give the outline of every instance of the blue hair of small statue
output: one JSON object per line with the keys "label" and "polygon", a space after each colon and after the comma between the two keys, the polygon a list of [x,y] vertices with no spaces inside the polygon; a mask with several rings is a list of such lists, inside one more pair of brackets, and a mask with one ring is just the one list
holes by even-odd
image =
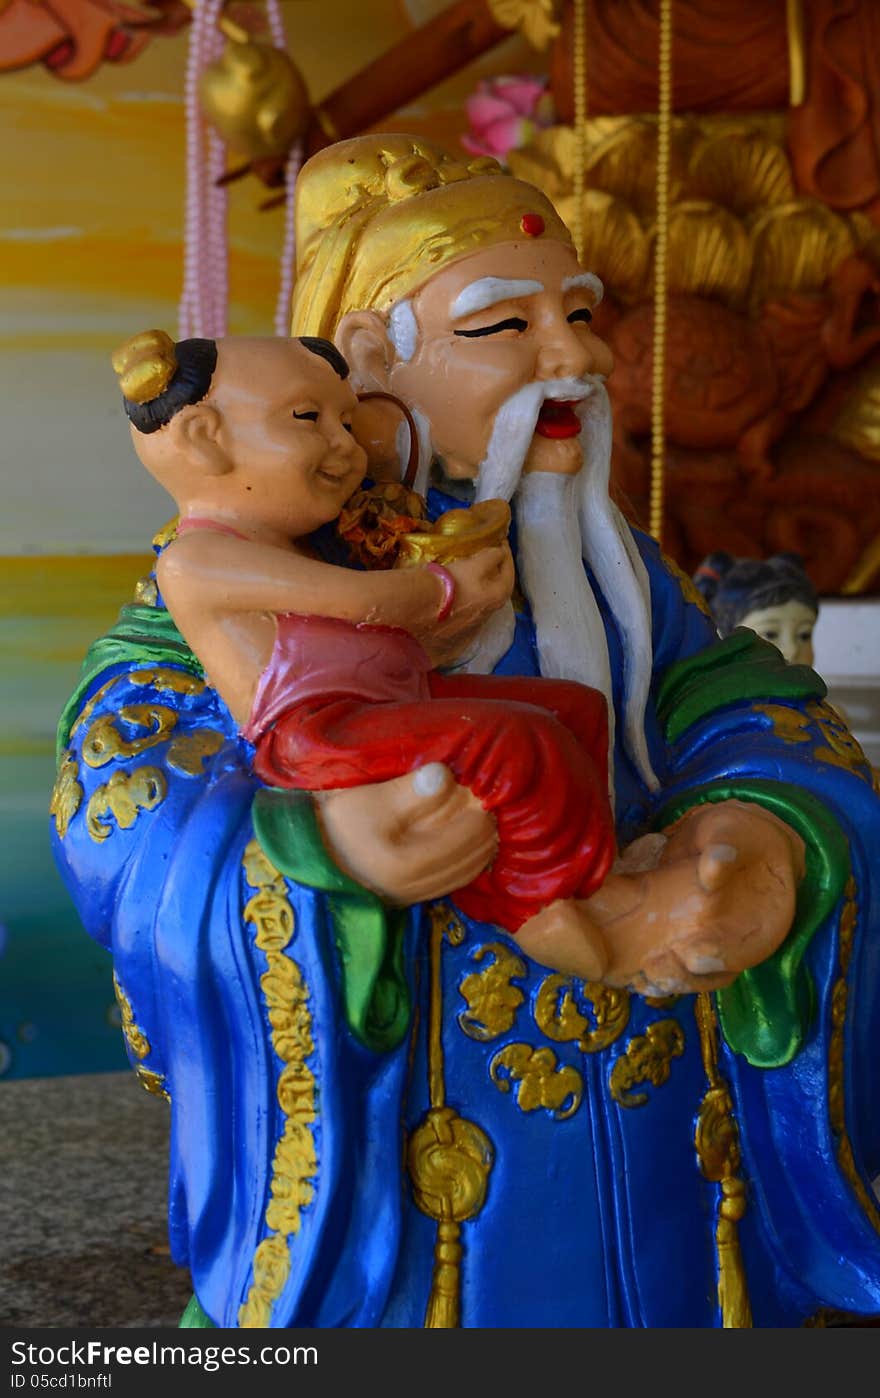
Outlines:
{"label": "blue hair of small statue", "polygon": [[794,601],[798,601],[818,614],[819,604],[816,588],[804,570],[802,558],[797,553],[781,552],[765,560],[749,558],[736,558],[724,551],[715,551],[706,557],[693,575],[695,584],[709,605],[714,620],[722,637],[729,635],[749,613]]}

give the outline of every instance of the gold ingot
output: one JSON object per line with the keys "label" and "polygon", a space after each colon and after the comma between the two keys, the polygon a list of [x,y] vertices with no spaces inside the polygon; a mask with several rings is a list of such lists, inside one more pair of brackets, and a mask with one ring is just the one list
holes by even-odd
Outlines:
{"label": "gold ingot", "polygon": [[753,308],[759,308],[767,302],[794,294],[810,294],[821,290],[839,264],[855,250],[855,237],[844,219],[816,200],[800,199],[772,206],[755,221],[751,230],[753,252],[750,303]]}
{"label": "gold ingot", "polygon": [[464,509],[450,510],[440,517],[430,531],[417,531],[401,536],[397,567],[406,568],[433,561],[444,564],[472,556],[483,549],[499,545],[507,539],[511,516],[509,505],[501,500],[488,500]]}
{"label": "gold ingot", "polygon": [[300,72],[285,52],[270,45],[252,40],[245,43],[228,44],[220,58],[206,68],[200,80],[199,94],[204,113],[231,150],[250,161],[281,158],[305,132],[310,110],[307,88]]}
{"label": "gold ingot", "polygon": [[790,201],[794,198],[794,184],[787,155],[780,146],[760,133],[751,131],[719,134],[699,141],[691,153],[688,171],[687,187],[691,195],[724,206],[737,215],[749,214],[767,206]]}

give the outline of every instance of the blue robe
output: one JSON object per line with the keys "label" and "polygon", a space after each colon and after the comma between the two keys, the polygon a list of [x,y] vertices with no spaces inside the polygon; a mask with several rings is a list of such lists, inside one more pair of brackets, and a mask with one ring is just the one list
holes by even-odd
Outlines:
{"label": "blue robe", "polygon": [[[826,892],[800,944],[786,1011],[799,1025],[787,1055],[747,976],[698,1023],[696,996],[658,1003],[571,982],[522,957],[504,932],[456,917],[450,905],[411,910],[395,954],[409,1003],[403,1031],[383,1046],[354,1031],[345,973],[359,943],[337,935],[344,892],[282,876],[256,846],[248,747],[190,656],[150,662],[148,649],[112,652],[79,692],[72,710],[85,718],[67,732],[52,831],[57,857],[86,929],[112,952],[130,1055],[146,1085],[171,1097],[170,1225],[173,1256],[190,1267],[200,1308],[218,1326],[423,1326],[431,1292],[439,1223],[417,1206],[406,1166],[407,1142],[438,1097],[436,1069],[442,1067],[442,1105],[480,1130],[485,1199],[459,1226],[455,1289],[463,1326],[709,1326],[748,1323],[730,1300],[731,1275],[744,1279],[754,1325],[797,1325],[821,1309],[880,1312],[880,1220],[868,1184],[880,1171],[878,848],[880,809],[865,763],[821,711],[819,681],[811,702],[755,692],[708,710],[693,685],[673,731],[660,684],[673,666],[716,644],[714,628],[650,540],[637,536],[651,581],[655,678],[645,729],[662,792],[651,797],[619,745],[615,756],[618,839],[622,845],[689,802],[750,790],[769,803],[778,783],[799,790],[816,817],[815,862],[831,844],[848,877],[816,875]],[[525,609],[497,673],[537,674],[533,625]],[[622,660],[616,628],[600,596],[616,696],[622,689]],[[431,1048],[432,946],[439,946],[441,1031]],[[442,1152],[427,1162],[449,1181]],[[434,511],[460,503],[434,495]]]}

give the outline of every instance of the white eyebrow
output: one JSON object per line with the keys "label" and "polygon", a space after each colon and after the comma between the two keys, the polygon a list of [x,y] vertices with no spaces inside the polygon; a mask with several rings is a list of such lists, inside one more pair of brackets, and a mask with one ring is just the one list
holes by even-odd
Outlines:
{"label": "white eyebrow", "polygon": [[543,284],[534,280],[498,278],[489,276],[477,280],[469,285],[456,297],[451,306],[450,311],[452,319],[458,319],[490,307],[496,303],[533,295],[544,291]]}
{"label": "white eyebrow", "polygon": [[604,294],[604,285],[594,273],[587,272],[566,278],[562,284],[562,291],[565,292],[580,287],[586,288],[593,292],[595,299],[594,305],[598,306],[602,301]]}

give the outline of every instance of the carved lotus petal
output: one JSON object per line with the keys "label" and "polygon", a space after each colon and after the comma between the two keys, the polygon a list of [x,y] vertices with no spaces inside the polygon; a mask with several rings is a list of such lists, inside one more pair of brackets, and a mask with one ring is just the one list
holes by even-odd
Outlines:
{"label": "carved lotus petal", "polygon": [[[630,205],[645,219],[652,219],[656,206],[657,175],[656,170],[657,142],[656,123],[643,119],[630,119],[608,132],[588,153],[586,164],[586,183],[588,187],[606,191]],[[682,192],[687,166],[687,152],[692,136],[689,126],[677,123],[673,129],[670,153],[670,199],[673,203]]]}
{"label": "carved lotus petal", "polygon": [[[610,293],[623,302],[636,302],[646,293],[649,256],[649,240],[635,213],[618,199],[597,189],[588,189],[584,196],[584,239],[583,264],[600,277]],[[574,209],[573,195],[555,199],[556,209],[569,227],[573,227]]]}
{"label": "carved lotus petal", "polygon": [[751,227],[753,258],[750,301],[753,310],[768,301],[799,293],[814,293],[821,289],[839,263],[854,251],[855,240],[847,221],[817,201],[802,198],[773,206],[758,217]]}
{"label": "carved lotus petal", "polygon": [[520,149],[508,151],[507,162],[511,173],[517,178],[533,184],[552,198],[571,190],[575,165],[576,143],[575,132],[571,126],[556,126],[537,131],[532,139]]}
{"label": "carved lotus petal", "polygon": [[794,195],[794,185],[786,153],[777,144],[754,132],[739,132],[734,134],[717,135],[699,142],[691,153],[688,170],[687,187],[690,196],[723,205],[736,214],[743,215],[764,207],[790,201]]}
{"label": "carved lotus petal", "polygon": [[668,283],[670,292],[717,298],[735,308],[743,302],[749,283],[751,252],[748,234],[739,220],[727,210],[707,201],[691,200],[676,205],[670,213],[668,243]]}

